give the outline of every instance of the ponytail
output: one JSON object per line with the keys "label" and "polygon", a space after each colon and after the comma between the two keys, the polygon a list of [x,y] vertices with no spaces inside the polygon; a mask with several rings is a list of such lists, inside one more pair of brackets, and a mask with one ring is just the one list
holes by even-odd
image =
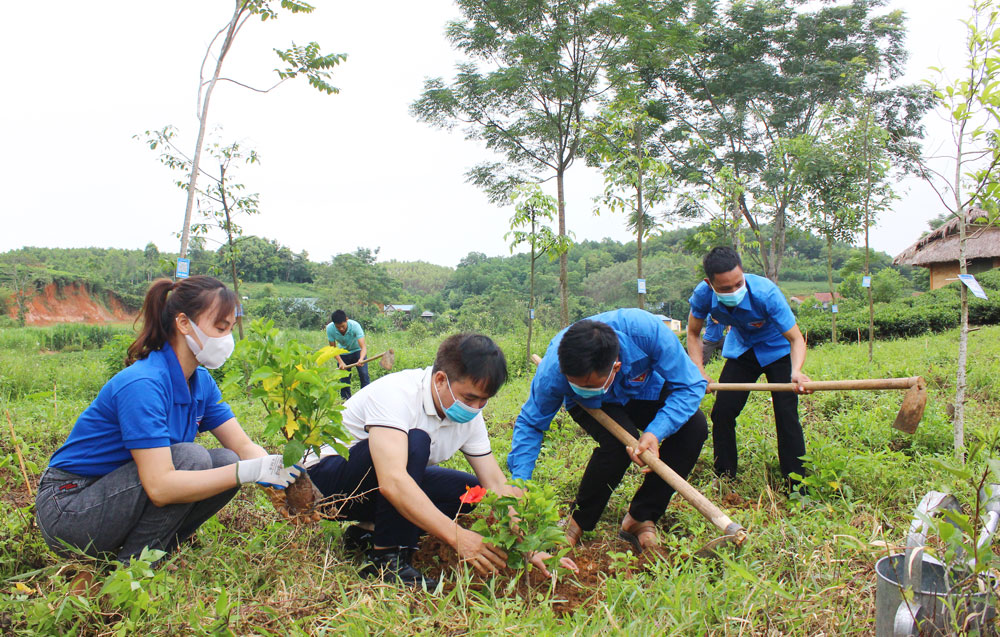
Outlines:
{"label": "ponytail", "polygon": [[232,315],[236,306],[236,295],[220,281],[212,277],[198,275],[174,282],[169,279],[158,279],[151,284],[145,296],[142,309],[136,322],[142,321],[142,327],[136,340],[129,346],[126,361],[126,366],[145,358],[153,351],[161,349],[175,333],[175,317],[182,312],[193,321],[218,301],[217,318],[224,318]]}

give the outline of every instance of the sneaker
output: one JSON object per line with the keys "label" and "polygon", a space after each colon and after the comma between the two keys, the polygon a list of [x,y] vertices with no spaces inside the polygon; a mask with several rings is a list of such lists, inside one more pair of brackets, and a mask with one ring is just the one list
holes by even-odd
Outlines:
{"label": "sneaker", "polygon": [[428,590],[435,590],[439,584],[437,580],[425,576],[409,563],[411,550],[400,548],[392,548],[390,549],[372,549],[368,555],[368,561],[359,572],[364,577],[377,577],[388,582],[396,581],[405,585]]}
{"label": "sneaker", "polygon": [[349,552],[366,554],[373,549],[374,532],[355,524],[348,527],[344,532],[342,537],[344,549]]}

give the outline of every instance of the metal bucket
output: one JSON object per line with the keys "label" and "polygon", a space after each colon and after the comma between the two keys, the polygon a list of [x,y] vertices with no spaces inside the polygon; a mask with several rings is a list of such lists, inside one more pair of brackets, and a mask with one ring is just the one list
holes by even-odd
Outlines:
{"label": "metal bucket", "polygon": [[882,558],[876,564],[877,583],[876,598],[876,636],[881,637],[897,637],[913,635],[943,635],[954,634],[953,626],[957,625],[962,632],[978,632],[987,635],[996,635],[995,617],[996,612],[989,592],[972,595],[959,593],[947,595],[948,586],[944,566],[924,559],[919,572],[920,587],[914,587],[914,596],[910,602],[903,600],[901,582],[905,581],[903,571],[905,556],[901,553]]}

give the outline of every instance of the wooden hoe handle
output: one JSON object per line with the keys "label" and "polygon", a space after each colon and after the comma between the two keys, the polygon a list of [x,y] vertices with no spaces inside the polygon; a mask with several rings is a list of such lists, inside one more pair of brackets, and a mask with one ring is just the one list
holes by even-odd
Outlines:
{"label": "wooden hoe handle", "polygon": [[[906,378],[872,379],[823,381],[810,381],[801,384],[807,389],[815,391],[834,390],[870,390],[909,389],[922,381],[921,377],[910,377]],[[708,384],[709,391],[795,391],[797,385],[793,383],[716,383]]]}
{"label": "wooden hoe handle", "polygon": [[[732,536],[737,545],[742,544],[748,533],[742,526],[735,522],[659,458],[655,453],[645,451],[639,456],[651,469],[704,516],[728,536]],[[603,410],[582,407],[595,419],[627,447],[637,448],[638,441]]]}
{"label": "wooden hoe handle", "polygon": [[358,361],[354,363],[345,366],[345,369],[349,369],[369,362],[377,360],[383,357],[387,353],[383,351],[383,353],[373,357]]}

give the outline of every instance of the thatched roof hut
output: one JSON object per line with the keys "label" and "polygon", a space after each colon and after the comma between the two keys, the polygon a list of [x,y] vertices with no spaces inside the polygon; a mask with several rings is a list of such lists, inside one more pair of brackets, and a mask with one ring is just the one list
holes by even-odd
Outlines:
{"label": "thatched roof hut", "polygon": [[[934,231],[927,234],[905,250],[894,259],[893,264],[929,267],[931,276],[930,289],[937,289],[957,279],[959,268],[959,231],[957,218],[953,218]],[[972,209],[967,212],[967,231],[966,254],[968,271],[974,275],[1000,266],[1000,227],[984,224],[985,213],[978,209]]]}

